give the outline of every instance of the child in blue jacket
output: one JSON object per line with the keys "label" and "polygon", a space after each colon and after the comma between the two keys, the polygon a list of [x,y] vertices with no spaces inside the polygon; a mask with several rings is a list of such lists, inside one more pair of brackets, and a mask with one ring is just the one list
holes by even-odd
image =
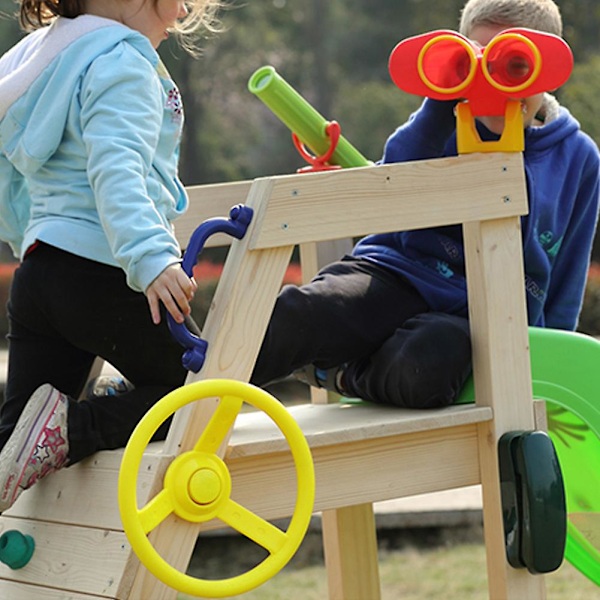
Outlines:
{"label": "child in blue jacket", "polygon": [[[212,26],[217,0],[55,0],[22,0],[21,23],[32,31],[0,59],[0,239],[8,242],[22,262],[15,274],[9,301],[9,364],[5,398],[0,411],[0,513],[12,505],[20,493],[50,472],[76,462],[98,450],[124,446],[136,424],[152,404],[184,382],[186,373],[181,364],[181,349],[170,336],[165,319],[165,309],[180,323],[190,312],[189,302],[197,286],[181,269],[181,252],[171,222],[187,209],[188,199],[176,172],[183,116],[180,93],[159,59],[156,49],[169,34],[184,35],[202,26]],[[114,365],[136,388],[120,396],[92,397],[77,403],[97,355]]]}
{"label": "child in blue jacket", "polygon": [[[460,225],[373,235],[359,241],[351,255],[324,268],[308,286],[284,288],[278,300],[251,380],[260,386],[293,372],[310,383],[353,397],[405,407],[424,408],[448,405],[456,398],[472,368],[462,232]],[[521,100],[525,130],[524,157],[530,212],[523,220],[523,243],[528,320],[530,325],[575,330],[581,307],[599,205],[599,152],[593,141],[581,131],[578,123],[551,94],[539,94]],[[460,33],[484,46],[503,29],[522,26],[561,36],[562,22],[558,7],[552,0],[469,0],[462,11]],[[426,99],[409,120],[392,134],[385,146],[383,163],[391,163],[456,155],[454,103]],[[477,126],[482,140],[496,140],[503,131],[504,117],[480,117]]]}

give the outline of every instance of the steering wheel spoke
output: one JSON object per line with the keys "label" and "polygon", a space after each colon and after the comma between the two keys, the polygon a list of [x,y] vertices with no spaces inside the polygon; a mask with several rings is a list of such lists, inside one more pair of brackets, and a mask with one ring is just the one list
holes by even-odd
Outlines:
{"label": "steering wheel spoke", "polygon": [[288,536],[278,528],[249,510],[232,500],[230,500],[223,507],[219,514],[219,518],[234,529],[264,548],[271,554],[278,552],[288,540]]}
{"label": "steering wheel spoke", "polygon": [[142,508],[138,512],[139,519],[143,530],[146,534],[153,530],[169,516],[173,512],[174,508],[171,494],[168,489],[162,489],[159,493]]}
{"label": "steering wheel spoke", "polygon": [[243,399],[232,396],[223,396],[220,400],[206,427],[194,447],[195,451],[210,453],[216,453],[232,427],[243,405]]}

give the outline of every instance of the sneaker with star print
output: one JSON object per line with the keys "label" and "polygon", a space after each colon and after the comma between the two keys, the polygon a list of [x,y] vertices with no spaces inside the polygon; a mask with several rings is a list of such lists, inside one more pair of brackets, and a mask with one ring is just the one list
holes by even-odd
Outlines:
{"label": "sneaker with star print", "polygon": [[32,486],[47,475],[65,466],[68,462],[68,453],[69,447],[67,433],[68,398],[50,385],[45,383],[35,391],[27,402],[11,436],[0,453],[0,513],[11,507],[22,492]]}

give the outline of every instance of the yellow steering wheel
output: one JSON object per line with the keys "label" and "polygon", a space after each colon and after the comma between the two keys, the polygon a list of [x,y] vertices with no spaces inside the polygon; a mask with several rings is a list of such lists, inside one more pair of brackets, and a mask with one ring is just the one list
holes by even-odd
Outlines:
{"label": "yellow steering wheel", "polygon": [[[150,409],[135,429],[124,452],[118,481],[118,500],[124,530],[137,556],[150,572],[170,587],[191,595],[220,598],[244,593],[260,585],[275,575],[294,555],[306,533],[314,505],[315,489],[314,467],[309,447],[298,425],[282,404],[262,389],[240,381],[216,379],[189,384],[171,392]],[[231,499],[231,476],[224,462],[216,454],[245,402],[265,412],[281,430],[289,444],[297,474],[297,495],[294,513],[286,531],[281,530]],[[267,550],[269,555],[251,570],[231,578],[216,580],[205,580],[189,576],[177,570],[164,560],[149,541],[147,535],[172,513],[192,523],[201,523],[217,518]],[[167,469],[162,490],[142,508],[138,508],[136,482],[144,449],[160,425],[176,411],[189,403],[208,398],[219,398],[218,405],[193,449],[176,457]]]}

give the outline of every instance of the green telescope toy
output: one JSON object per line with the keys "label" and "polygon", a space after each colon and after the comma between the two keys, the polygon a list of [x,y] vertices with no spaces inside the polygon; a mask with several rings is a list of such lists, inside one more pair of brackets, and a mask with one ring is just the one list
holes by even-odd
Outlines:
{"label": "green telescope toy", "polygon": [[[330,140],[326,132],[326,128],[329,122],[317,111],[270,66],[263,66],[252,75],[248,83],[249,90],[261,99],[266,106],[297,136],[299,140],[316,153],[323,154],[330,148]],[[353,167],[369,166],[373,163],[368,160],[351,144],[341,135],[330,160],[330,164],[348,168]]]}

